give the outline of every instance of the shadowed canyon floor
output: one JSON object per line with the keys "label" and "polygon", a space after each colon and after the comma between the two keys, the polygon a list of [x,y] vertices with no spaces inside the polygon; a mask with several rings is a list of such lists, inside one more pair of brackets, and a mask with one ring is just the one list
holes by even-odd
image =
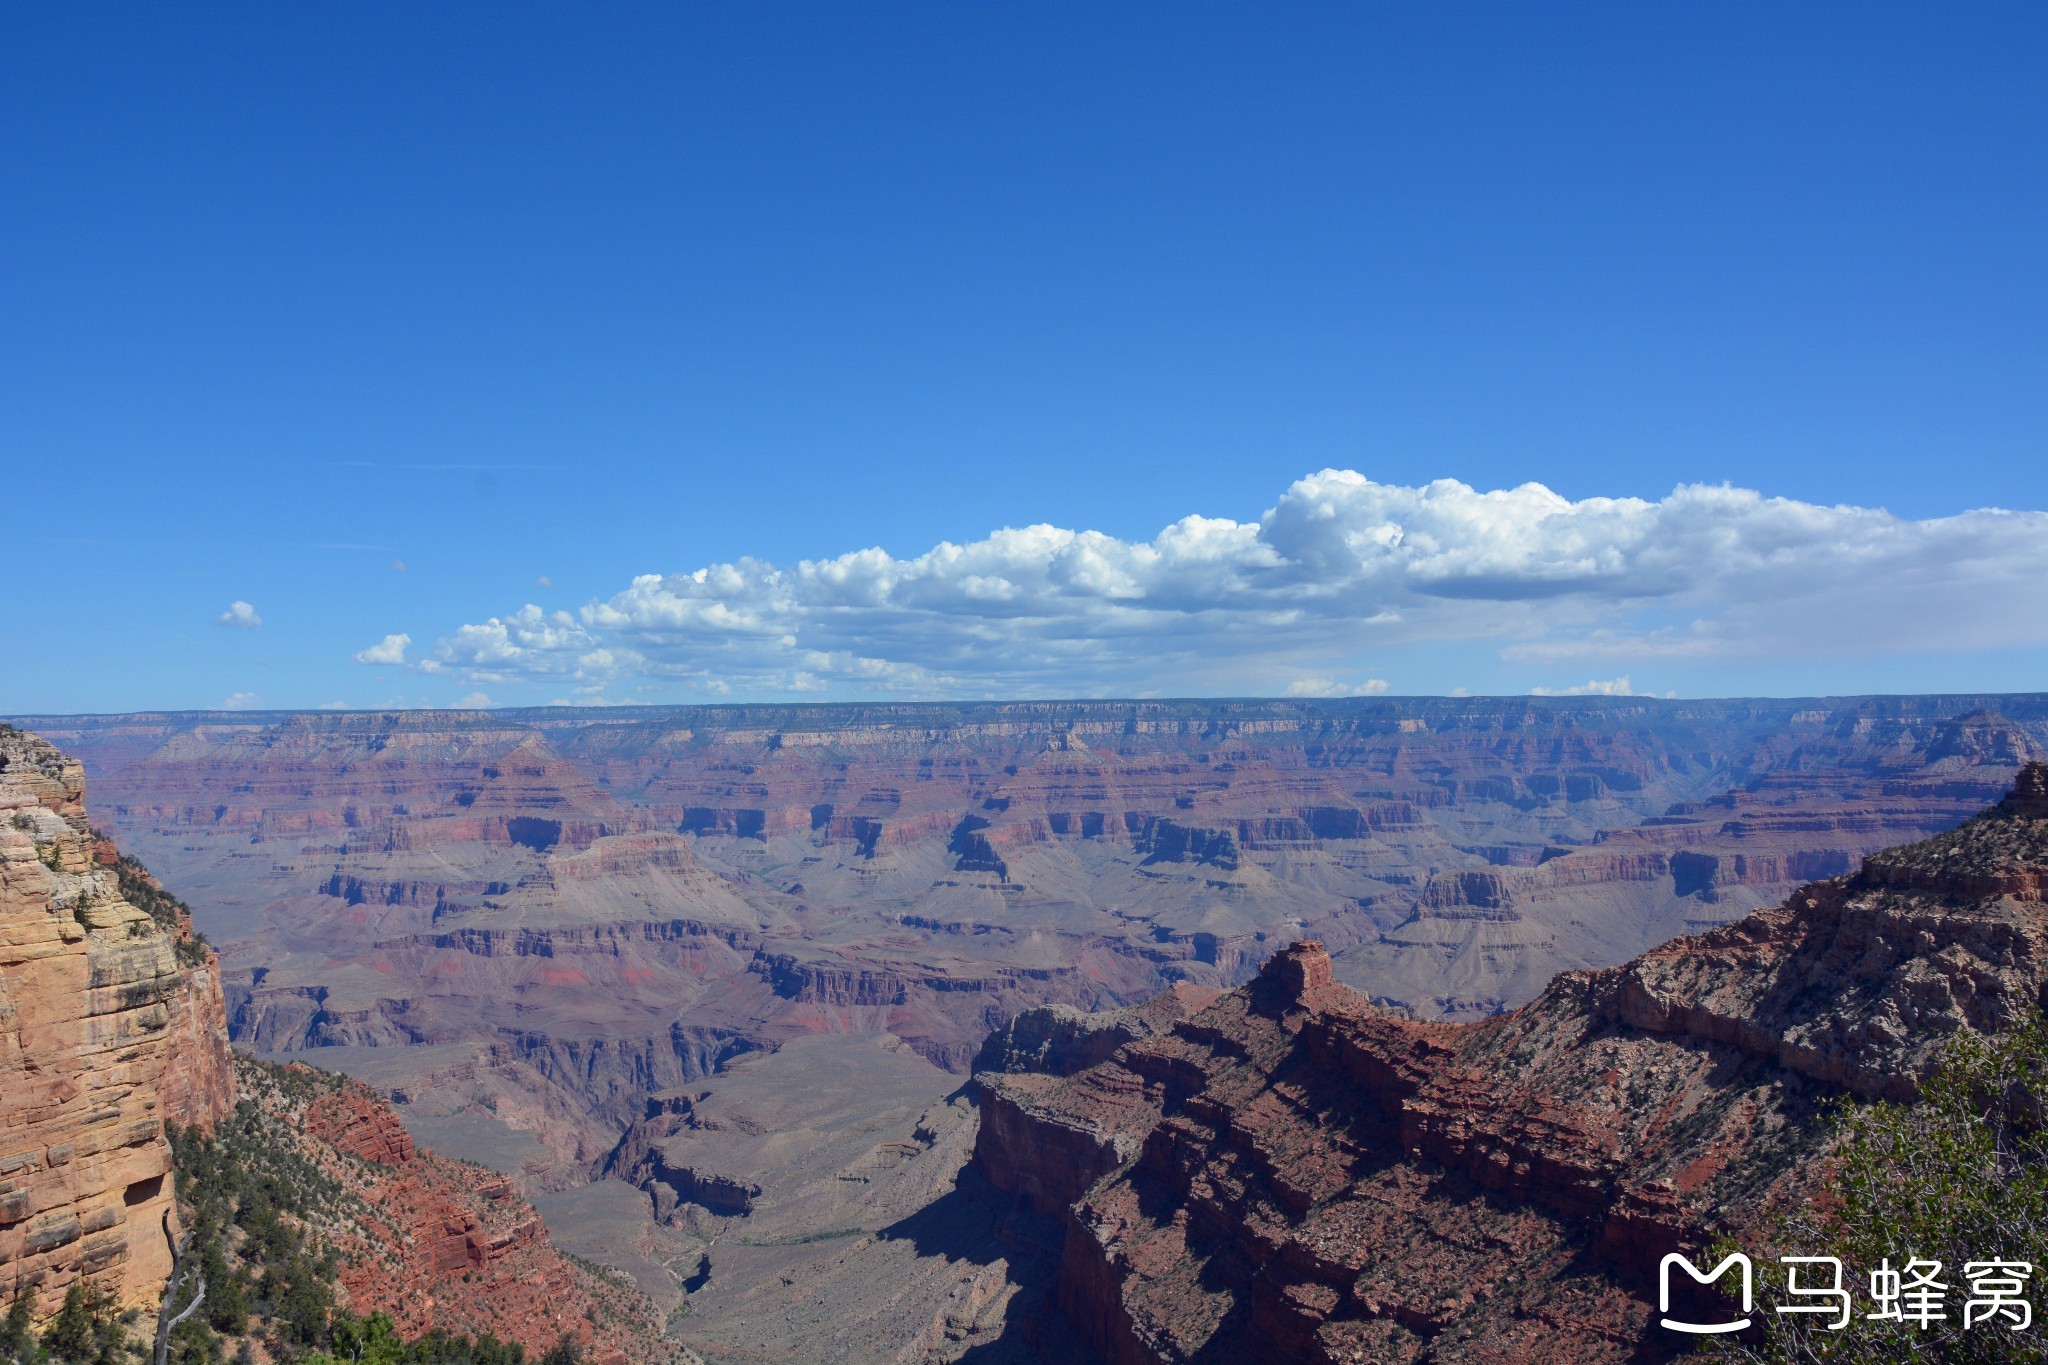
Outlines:
{"label": "shadowed canyon floor", "polygon": [[[1302,938],[1327,944],[1332,980],[1417,1020],[1481,1020],[1536,998],[1559,972],[1619,964],[1677,935],[1726,924],[1812,880],[1850,873],[1866,854],[1947,830],[1991,802],[2048,738],[2048,696],[1693,702],[1593,699],[1018,704],[362,715],[198,715],[23,719],[87,762],[95,817],[187,899],[218,944],[237,1044],[348,1070],[387,1091],[419,1140],[516,1174],[566,1246],[622,1265],[673,1312],[677,1336],[710,1359],[788,1359],[825,1340],[845,1359],[1002,1359],[1048,1347],[1019,1323],[1059,1319],[1032,1307],[1062,1244],[1056,1209],[1024,1210],[962,1169],[978,1128],[960,1084],[991,1030],[1040,1005],[1074,1011],[1004,1056],[1101,1060],[1112,1045],[1073,1038],[1080,1013],[1128,1007],[1180,986],[1173,1016],[1249,979],[1278,947]],[[1144,1047],[1157,1019],[1112,1040]]]}
{"label": "shadowed canyon floor", "polygon": [[[997,1338],[1018,1281],[1043,1277],[1049,1265],[1013,1269],[1017,1255],[991,1236],[1008,1203],[992,1190],[975,1208],[954,1191],[975,1139],[975,1111],[958,1078],[936,1069],[888,1034],[797,1039],[777,1052],[744,1057],[719,1077],[650,1099],[648,1116],[628,1131],[606,1168],[635,1187],[637,1240],[688,1291],[687,1312],[672,1322],[676,1338],[711,1360],[945,1358]],[[593,1255],[618,1233],[615,1178],[542,1201],[549,1216],[589,1237]],[[920,1228],[944,1223],[947,1246],[973,1255],[948,1255]]]}

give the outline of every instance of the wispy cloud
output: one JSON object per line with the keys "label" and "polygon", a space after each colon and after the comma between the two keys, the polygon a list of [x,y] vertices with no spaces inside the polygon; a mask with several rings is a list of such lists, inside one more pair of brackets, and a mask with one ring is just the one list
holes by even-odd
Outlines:
{"label": "wispy cloud", "polygon": [[1610,660],[1799,659],[2048,645],[2048,513],[1987,510],[1917,521],[1876,509],[1812,504],[1725,486],[1682,486],[1663,499],[1565,498],[1536,483],[1484,493],[1450,479],[1415,488],[1381,484],[1352,471],[1328,470],[1294,483],[1255,521],[1187,516],[1145,542],[1045,525],[1009,528],[900,559],[876,547],[783,566],[751,558],[640,578],[573,613],[531,605],[454,629],[416,666],[481,684],[550,682],[590,689],[650,682],[738,694],[1129,695],[1150,691],[1334,694],[1376,690],[1400,654],[1477,641],[1510,661],[1556,668]]}
{"label": "wispy cloud", "polygon": [[239,599],[232,602],[229,607],[215,618],[217,624],[238,629],[255,629],[263,624],[262,618],[249,602]]}
{"label": "wispy cloud", "polygon": [[222,709],[233,710],[245,709],[253,705],[258,699],[257,694],[245,691],[237,691],[228,696],[222,703]]}
{"label": "wispy cloud", "polygon": [[1381,679],[1368,679],[1361,683],[1351,684],[1325,677],[1309,677],[1293,680],[1284,690],[1285,695],[1292,697],[1327,698],[1381,695],[1390,690],[1390,683]]}
{"label": "wispy cloud", "polygon": [[330,461],[330,467],[425,472],[457,472],[480,473],[534,471],[538,472],[555,470],[556,466],[546,464],[483,462],[410,462]]}
{"label": "wispy cloud", "polygon": [[1540,686],[1530,689],[1531,695],[1563,697],[1588,696],[1630,696],[1643,695],[1636,692],[1628,675],[1624,675],[1611,679],[1603,680],[1595,679],[1579,684],[1554,689]]}

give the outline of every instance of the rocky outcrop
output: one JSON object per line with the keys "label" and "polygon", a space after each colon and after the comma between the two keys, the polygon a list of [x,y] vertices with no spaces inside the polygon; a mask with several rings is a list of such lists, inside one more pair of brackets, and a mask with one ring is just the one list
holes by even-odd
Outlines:
{"label": "rocky outcrop", "polygon": [[656,1223],[671,1223],[681,1205],[691,1204],[721,1217],[747,1216],[762,1193],[759,1184],[671,1160],[663,1142],[680,1134],[702,1128],[692,1096],[670,1090],[649,1097],[646,1115],[629,1127],[614,1150],[598,1168],[596,1175],[626,1180],[649,1193]]}
{"label": "rocky outcrop", "polygon": [[[1151,1115],[1140,1090],[1112,1068],[1095,1069],[1127,1045],[1160,1034],[1214,1002],[1220,991],[1180,984],[1144,1004],[1117,1011],[1089,1013],[1062,1006],[1045,1006],[1024,1012],[991,1034],[975,1060],[976,1092],[983,1118],[977,1154],[986,1154],[983,1172],[1037,1213],[1057,1215],[1098,1178],[1129,1158]],[[1090,1078],[1077,1087],[1059,1086],[1056,1079],[1080,1074]]]}
{"label": "rocky outcrop", "polygon": [[1511,921],[1521,918],[1514,907],[1514,887],[1510,877],[1495,871],[1466,870],[1431,877],[1425,886],[1418,907],[1418,914],[1439,919]]}
{"label": "rocky outcrop", "polygon": [[990,1034],[977,1054],[973,1066],[974,1073],[1032,1073],[1054,1076],[1068,1076],[1106,1060],[1121,1046],[1153,1036],[1212,1003],[1220,992],[1216,989],[1180,983],[1139,1005],[1116,1011],[1088,1012],[1063,1005],[1040,1006],[1020,1013]]}
{"label": "rocky outcrop", "polygon": [[1169,818],[1132,820],[1134,844],[1145,856],[1146,863],[1183,862],[1206,864],[1223,871],[1236,871],[1240,865],[1238,838],[1235,829],[1207,828],[1187,825]]}
{"label": "rocky outcrop", "polygon": [[700,1170],[690,1165],[668,1165],[658,1148],[652,1162],[644,1169],[628,1173],[627,1179],[649,1191],[653,1198],[653,1214],[656,1222],[668,1223],[682,1204],[693,1204],[714,1215],[730,1217],[744,1216],[752,1212],[754,1203],[762,1194],[762,1187],[754,1182]]}
{"label": "rocky outcrop", "polygon": [[299,1065],[278,1067],[242,1058],[237,1062],[238,1126],[292,1147],[334,1186],[322,1231],[337,1256],[342,1297],[355,1313],[387,1313],[407,1338],[436,1328],[471,1334],[487,1331],[538,1355],[566,1336],[582,1345],[593,1365],[667,1361],[672,1353],[660,1342],[651,1304],[627,1287],[579,1266],[556,1250],[542,1220],[506,1177],[415,1147],[389,1103],[359,1082]]}
{"label": "rocky outcrop", "polygon": [[2012,789],[2000,803],[2000,810],[2014,816],[2035,819],[2048,818],[2048,764],[2030,763],[2020,771]]}
{"label": "rocky outcrop", "polygon": [[982,1113],[975,1154],[977,1168],[993,1185],[1016,1194],[1025,1209],[1057,1217],[1097,1181],[1135,1158],[1160,1115],[1141,1077],[1108,1063],[1078,1073],[1069,1081],[1026,1073],[984,1076],[977,1083]]}
{"label": "rocky outcrop", "polygon": [[304,1116],[305,1129],[310,1135],[349,1155],[381,1165],[398,1166],[412,1161],[417,1154],[414,1143],[391,1107],[363,1088],[350,1086],[340,1088],[307,1106]]}
{"label": "rocky outcrop", "polygon": [[2031,1015],[2048,987],[2048,914],[2037,891],[2048,865],[2048,767],[2030,765],[2002,804],[1946,835],[1870,858],[1858,872],[1804,887],[1782,905],[1602,971],[1567,973],[1516,1013],[1470,1026],[1416,1021],[1385,1012],[1335,982],[1321,944],[1301,941],[1272,959],[1249,986],[1073,1075],[984,1075],[976,1165],[990,1181],[1067,1223],[1057,1300],[1080,1335],[1117,1365],[1213,1358],[1273,1362],[1485,1360],[1635,1361],[1673,1355],[1692,1344],[1653,1325],[1656,1265],[1670,1250],[1693,1254],[1801,1191],[1826,1126],[1814,1120],[1836,1095],[1911,1097],[1957,1033],[2003,1029]]}
{"label": "rocky outcrop", "polygon": [[34,1285],[44,1314],[55,1312],[71,1282],[86,1279],[125,1305],[155,1305],[171,1266],[166,1228],[176,1226],[165,1123],[210,1125],[231,1103],[226,1027],[215,958],[194,943],[179,948],[188,926],[161,923],[124,897],[116,854],[86,826],[82,766],[36,738],[0,725],[0,1286],[12,1293]]}

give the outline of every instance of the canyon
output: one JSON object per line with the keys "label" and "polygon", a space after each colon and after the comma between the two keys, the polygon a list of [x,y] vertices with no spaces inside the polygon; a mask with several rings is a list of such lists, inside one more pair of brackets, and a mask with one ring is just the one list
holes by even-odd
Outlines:
{"label": "canyon", "polygon": [[1699,1258],[1718,1237],[1763,1233],[1768,1211],[1814,1192],[1830,1127],[1818,1118],[1838,1096],[1911,1100],[1955,1037],[2006,1031],[2038,1015],[2048,980],[2048,765],[2032,763],[1997,807],[1949,834],[1867,858],[1855,873],[1807,885],[1779,906],[1604,970],[1563,974],[1520,1011],[1481,1023],[1424,1022],[1378,1007],[1334,981],[1323,945],[1301,940],[1271,958],[1252,982],[1083,1068],[983,1073],[975,1169],[997,1188],[1065,1225],[1054,1293],[1060,1309],[1094,1354],[1114,1365],[1217,1359],[1279,1362],[1630,1361],[1684,1354],[1693,1341],[1653,1324],[1657,1265],[1670,1252]]}
{"label": "canyon", "polygon": [[[1526,698],[1044,703],[18,718],[91,768],[94,820],[185,897],[218,951],[227,1025],[242,1050],[349,1072],[377,1087],[418,1142],[502,1171],[566,1249],[626,1269],[672,1319],[672,1337],[712,1361],[842,1340],[847,1359],[1019,1359],[1094,1350],[1114,1359],[1169,1358],[1129,1269],[1170,1244],[1133,1220],[1152,1200],[1092,1183],[1148,1166],[1159,1135],[1285,1089],[1305,1047],[1327,1068],[1436,1077],[1403,1046],[1486,1073],[1484,1038],[1568,1011],[1556,993],[1686,935],[1721,933],[1806,886],[1851,878],[1869,854],[1939,835],[2001,798],[2021,765],[2048,752],[2048,696],[1733,700]],[[1294,1296],[1336,1300],[1297,1322],[1248,1286],[1186,1318],[1219,1341],[1251,1317],[1299,1346],[1331,1323],[1388,1322],[1336,1270]],[[1681,1234],[1660,1176],[1628,1177],[1607,1220],[1645,1248]],[[1459,1084],[1430,1103],[1522,1106],[1523,1132],[1481,1163],[1527,1164],[1554,1104]],[[1188,1030],[1215,1015],[1213,1046],[1263,1058],[1213,1096]],[[1317,1206],[1311,1183],[1211,1210],[1259,1225]],[[1586,1289],[1610,1336],[1632,1332],[1623,1284]],[[1498,1324],[1414,1308],[1415,1340]],[[1201,1250],[1185,1256],[1228,1280],[1252,1253]],[[1585,1131],[1550,1132],[1563,1178]],[[1208,1157],[1174,1197],[1223,1186]],[[1565,1237],[1534,1214],[1531,1255]],[[1348,1121],[1397,1141],[1407,1119]],[[1319,1169],[1362,1171],[1349,1146]],[[1678,1064],[1658,1055],[1643,1074],[1668,1079]],[[1802,1083],[1860,1085],[1847,1071]]]}

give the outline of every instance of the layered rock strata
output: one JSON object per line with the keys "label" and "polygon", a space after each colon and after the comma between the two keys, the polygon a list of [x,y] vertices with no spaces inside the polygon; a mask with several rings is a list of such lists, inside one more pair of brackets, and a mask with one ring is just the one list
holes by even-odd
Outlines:
{"label": "layered rock strata", "polygon": [[1028,1073],[1067,1076],[1108,1059],[1121,1046],[1154,1036],[1215,1001],[1220,990],[1183,983],[1171,987],[1146,1002],[1117,1011],[1088,1012],[1061,1005],[1039,1006],[1021,1013],[990,1034],[976,1055],[973,1072]]}
{"label": "layered rock strata", "polygon": [[2001,804],[1949,834],[1869,858],[1858,872],[1804,886],[1782,905],[1702,935],[1676,940],[1615,969],[1564,974],[1521,1011],[1463,1026],[1398,1017],[1335,983],[1323,945],[1302,941],[1271,960],[1248,987],[1072,1076],[985,1074],[976,1165],[989,1180],[1067,1221],[1057,1300],[1079,1333],[1116,1365],[1206,1359],[1292,1362],[1661,1358],[1691,1344],[1653,1325],[1656,1266],[1667,1251],[1695,1252],[1799,1191],[1815,1169],[1824,1106],[1840,1094],[1910,1098],[1957,1033],[2004,1029],[2037,1011],[2048,983],[2048,767],[2030,765]]}
{"label": "layered rock strata", "polygon": [[812,1035],[886,1031],[950,1072],[968,1072],[988,1032],[1040,1004],[1113,1011],[1179,983],[1213,990],[1243,983],[1281,943],[1313,937],[1329,946],[1336,976],[1420,1017],[1477,1019],[1529,1000],[1560,970],[1613,965],[1675,935],[1735,919],[1880,848],[1948,829],[1988,801],[2048,737],[2048,696],[1749,701],[1500,698],[688,708],[265,716],[198,714],[48,720],[94,767],[95,816],[189,895],[225,957],[230,1028],[251,1051],[379,1048],[378,1079],[436,1112],[488,1112],[544,1143],[556,1184],[601,1162],[655,1092],[691,1087],[738,1058]]}
{"label": "layered rock strata", "polygon": [[621,1281],[582,1268],[557,1251],[540,1216],[504,1176],[417,1147],[388,1103],[360,1082],[298,1066],[279,1068],[244,1059],[238,1066],[238,1098],[337,1185],[337,1209],[315,1229],[337,1257],[343,1300],[357,1313],[385,1312],[408,1338],[436,1328],[467,1334],[489,1333],[539,1355],[567,1336],[594,1365],[640,1365],[672,1358],[645,1297]]}
{"label": "layered rock strata", "polygon": [[671,1159],[666,1140],[707,1127],[696,1111],[696,1098],[674,1091],[651,1096],[643,1119],[632,1125],[599,1169],[599,1176],[622,1179],[650,1193],[656,1223],[671,1223],[682,1204],[694,1205],[715,1216],[748,1216],[764,1189],[756,1182],[724,1175]]}
{"label": "layered rock strata", "polygon": [[196,944],[178,952],[188,925],[163,925],[125,898],[113,851],[86,824],[82,766],[33,737],[0,725],[0,1296],[35,1287],[43,1314],[54,1313],[72,1282],[87,1280],[122,1305],[155,1306],[170,1269],[175,1214],[165,1122],[209,1125],[232,1103],[227,1033],[216,959]]}

